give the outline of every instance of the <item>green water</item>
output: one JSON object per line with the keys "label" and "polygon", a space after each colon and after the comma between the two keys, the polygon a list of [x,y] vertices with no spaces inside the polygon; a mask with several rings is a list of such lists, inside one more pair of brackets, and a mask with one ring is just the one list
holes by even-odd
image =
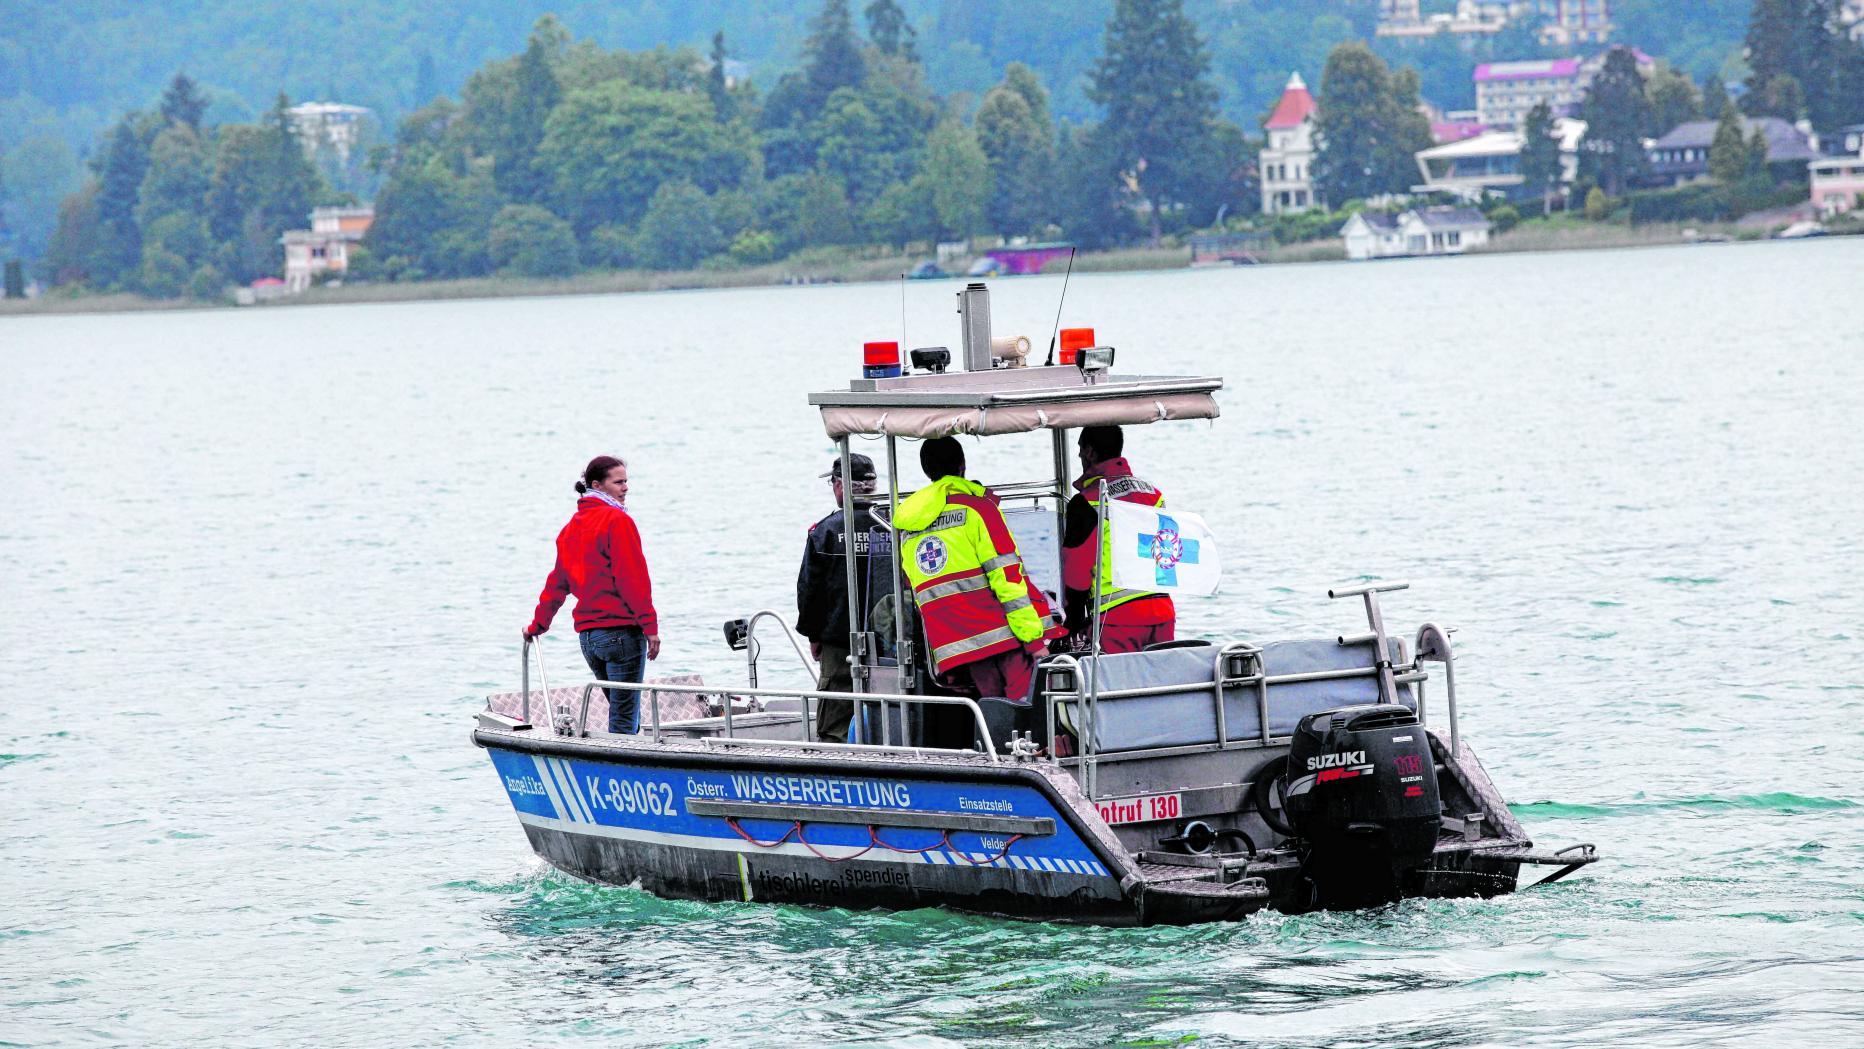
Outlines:
{"label": "green water", "polygon": [[[1595,841],[1606,859],[1563,883],[1491,901],[1412,901],[1377,910],[1167,929],[1066,928],[931,911],[887,913],[671,902],[549,873],[532,855],[470,726],[484,693],[516,687],[517,646],[583,461],[601,451],[628,456],[667,645],[655,670],[740,679],[717,623],[761,607],[789,608],[805,527],[830,508],[821,473],[831,451],[803,397],[852,373],[862,340],[899,337],[898,288],[866,286],[0,321],[0,844],[0,1045],[676,1045],[1847,1046],[1864,1042],[1864,798],[1860,793],[1864,531],[1864,336],[1856,325],[1864,242],[1835,241],[1079,278],[1063,321],[1094,326],[1131,370],[1222,372],[1221,421],[1132,432],[1134,465],[1224,540],[1224,594],[1182,606],[1181,634],[1278,639],[1362,630],[1357,608],[1324,599],[1327,584],[1370,576],[1411,580],[1385,607],[1395,630],[1429,619],[1454,627],[1463,731],[1537,842]],[[1038,277],[995,284],[997,328],[1045,342],[1060,281]],[[907,343],[955,342],[949,282],[908,288]],[[974,474],[1002,482],[1037,473],[1047,446],[1035,438],[972,445]],[[571,639],[551,635],[553,682],[580,674]],[[768,678],[799,684],[803,673],[773,659]]]}

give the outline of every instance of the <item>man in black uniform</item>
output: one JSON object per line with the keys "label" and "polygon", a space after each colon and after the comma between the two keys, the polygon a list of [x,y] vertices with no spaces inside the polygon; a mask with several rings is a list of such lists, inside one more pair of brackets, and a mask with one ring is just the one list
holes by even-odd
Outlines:
{"label": "man in black uniform", "polygon": [[[847,577],[845,559],[848,537],[840,507],[844,496],[839,456],[828,473],[837,509],[811,527],[797,583],[798,616],[796,630],[810,641],[811,654],[820,661],[817,689],[824,692],[851,692],[853,688],[850,664]],[[873,631],[881,654],[893,652],[893,622],[894,565],[890,532],[875,521],[867,508],[856,505],[853,534],[860,630]],[[818,708],[815,737],[821,741],[848,742],[854,702],[823,699]],[[874,494],[878,477],[871,458],[853,453],[850,457],[853,492],[857,497]]]}

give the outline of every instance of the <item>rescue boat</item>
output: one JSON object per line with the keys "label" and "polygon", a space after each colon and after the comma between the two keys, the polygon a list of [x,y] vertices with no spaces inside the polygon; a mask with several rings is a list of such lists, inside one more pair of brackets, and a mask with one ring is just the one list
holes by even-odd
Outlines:
{"label": "rescue boat", "polygon": [[[1039,664],[1034,702],[1041,728],[1000,746],[975,699],[933,693],[912,601],[851,608],[851,672],[859,704],[849,743],[814,741],[816,703],[847,696],[758,685],[764,639],[779,631],[802,654],[783,617],[768,609],[726,623],[726,641],[746,654],[744,686],[678,680],[640,687],[646,728],[638,735],[608,735],[601,680],[560,688],[531,688],[529,643],[521,657],[520,691],[490,696],[471,736],[486,751],[534,852],[576,877],[678,898],[901,909],[936,906],[1022,918],[1112,926],[1237,920],[1265,907],[1287,912],[1370,906],[1410,897],[1494,897],[1518,889],[1524,868],[1549,868],[1536,884],[1553,882],[1598,859],[1591,844],[1543,848],[1516,819],[1460,731],[1450,634],[1429,621],[1404,634],[1387,633],[1380,598],[1407,586],[1389,581],[1328,591],[1363,608],[1367,629],[1319,639],[1178,641],[1144,652],[1055,654]],[[959,292],[962,368],[944,348],[869,351],[865,376],[811,397],[849,475],[850,437],[884,439],[890,488],[868,504],[887,523],[900,500],[897,442],[956,434],[984,437],[1049,430],[1053,456],[1039,480],[996,485],[1031,579],[1060,594],[1060,534],[1070,486],[1068,431],[1091,425],[1147,426],[1217,418],[1221,377],[1116,374],[1112,351],[1074,329],[1057,366],[1022,366],[1027,340],[991,340],[988,288],[974,283]],[[968,716],[976,729],[966,749],[928,745],[929,721]],[[1427,703],[1427,687],[1441,681],[1441,707]],[[843,510],[851,521],[857,495],[846,491]]]}

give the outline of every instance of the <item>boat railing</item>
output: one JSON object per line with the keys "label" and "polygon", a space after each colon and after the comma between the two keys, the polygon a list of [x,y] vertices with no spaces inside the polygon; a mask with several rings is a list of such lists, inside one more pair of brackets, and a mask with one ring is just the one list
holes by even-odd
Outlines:
{"label": "boat railing", "polygon": [[1446,705],[1449,722],[1452,755],[1458,753],[1460,741],[1452,654],[1448,630],[1428,621],[1419,627],[1416,635],[1414,668],[1418,673],[1417,699],[1419,721],[1427,724],[1422,665],[1425,661],[1440,662],[1444,665]]}
{"label": "boat railing", "polygon": [[[1429,678],[1424,662],[1444,662],[1452,753],[1459,741],[1451,654],[1447,631],[1429,622],[1418,629],[1415,656],[1406,657],[1404,639],[1398,639],[1399,660],[1377,660],[1370,666],[1274,675],[1264,672],[1260,647],[1239,640],[1214,648],[1211,679],[1122,689],[1093,688],[1089,677],[1099,664],[1067,654],[1049,657],[1041,665],[1041,690],[1046,716],[1046,752],[1055,756],[1062,731],[1061,709],[1068,705],[1081,711],[1074,735],[1076,754],[1056,759],[1063,765],[1079,767],[1084,790],[1094,797],[1097,764],[1209,751],[1255,749],[1286,744],[1291,737],[1273,733],[1269,690],[1277,685],[1371,677],[1379,682],[1382,702],[1398,702],[1398,687],[1413,686],[1419,722],[1428,724],[1424,684]],[[1202,691],[1210,692],[1216,728],[1216,742],[1115,751],[1102,751],[1096,730],[1100,702]],[[1258,717],[1257,732],[1246,738],[1231,739],[1224,697],[1232,689],[1248,689],[1254,692]],[[1371,638],[1346,635],[1334,639],[1342,645],[1361,643]]]}
{"label": "boat railing", "polygon": [[[731,688],[728,695],[777,699],[798,699],[806,711],[809,700],[841,700],[874,701],[885,703],[962,706],[969,710],[984,746],[984,752],[993,762],[1001,760],[978,702],[967,697],[929,696],[754,688]],[[583,685],[581,700],[582,712],[577,724],[586,726],[588,707],[596,688],[616,688],[647,692],[652,741],[657,744],[663,740],[658,695],[663,692],[699,695],[717,695],[720,687],[700,684],[636,683],[596,680]],[[806,737],[801,741],[762,738],[736,739],[729,696],[724,705],[724,738],[706,740],[712,744],[818,748],[832,750],[915,752],[949,751],[945,748],[884,746],[816,741]],[[568,734],[557,730],[557,734],[588,735],[585,728]],[[975,752],[967,748],[959,752]]]}
{"label": "boat railing", "polygon": [[[747,661],[747,682],[751,688],[759,687],[759,663],[762,645],[757,636],[757,627],[762,622],[774,622],[782,629],[805,668],[809,665],[811,659],[805,653],[796,634],[782,615],[771,609],[762,609],[752,614],[744,620],[744,644]],[[813,735],[810,704],[805,700],[801,703],[805,740]],[[727,716],[730,705],[727,701]]]}
{"label": "boat railing", "polygon": [[[522,719],[525,723],[531,723],[531,692],[529,688],[530,666],[532,650],[536,647],[534,638],[525,637],[521,647],[521,673]],[[549,689],[541,650],[537,655],[538,670],[542,691],[540,698],[545,705],[545,714],[549,714],[548,705]]]}

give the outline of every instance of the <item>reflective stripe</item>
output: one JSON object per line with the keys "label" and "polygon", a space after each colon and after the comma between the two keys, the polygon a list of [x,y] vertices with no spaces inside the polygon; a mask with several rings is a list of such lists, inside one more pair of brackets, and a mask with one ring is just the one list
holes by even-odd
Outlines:
{"label": "reflective stripe", "polygon": [[940,665],[951,659],[1006,641],[1014,643],[1018,640],[1014,632],[1007,625],[934,648],[932,655],[934,663]]}
{"label": "reflective stripe", "polygon": [[1003,603],[1003,608],[1006,616],[1032,606],[1034,600],[1026,594],[1013,600]]}
{"label": "reflective stripe", "polygon": [[988,579],[980,574],[936,584],[916,591],[918,603],[922,606],[940,599],[968,592],[986,589],[990,585]]}
{"label": "reflective stripe", "polygon": [[1016,553],[1012,552],[994,557],[984,562],[981,566],[982,571],[987,573],[1021,563],[1021,557]]}
{"label": "reflective stripe", "polygon": [[1130,475],[1108,479],[1102,488],[1110,498],[1123,500],[1126,496],[1134,494],[1156,495],[1158,490],[1139,478]]}
{"label": "reflective stripe", "polygon": [[1100,600],[1099,611],[1104,612],[1120,604],[1142,597],[1159,596],[1154,592],[1129,589],[1117,589],[1110,592],[1102,592]]}
{"label": "reflective stripe", "polygon": [[[1081,493],[1098,512],[1100,499],[1104,498],[1155,507],[1164,507],[1165,499],[1158,489],[1136,476],[1128,474],[1120,477],[1102,478]],[[1143,598],[1165,596],[1157,592],[1113,587],[1110,534],[1097,534],[1099,549],[1096,569],[1102,589],[1096,612],[1103,614],[1120,605]]]}

